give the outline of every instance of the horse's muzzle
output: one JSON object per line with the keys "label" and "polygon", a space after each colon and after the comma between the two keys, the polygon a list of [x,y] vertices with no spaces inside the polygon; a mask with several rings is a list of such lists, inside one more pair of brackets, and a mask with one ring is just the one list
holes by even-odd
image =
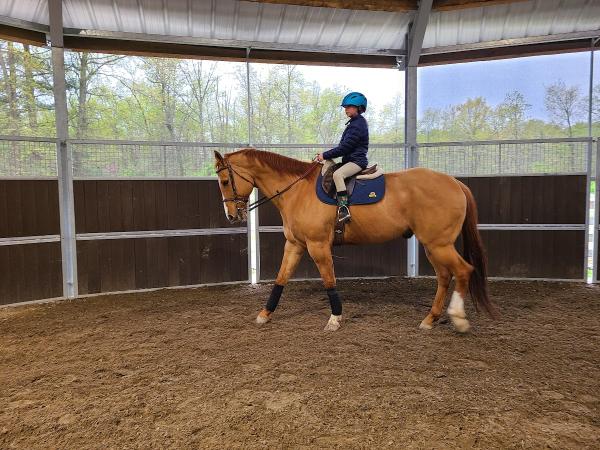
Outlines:
{"label": "horse's muzzle", "polygon": [[230,214],[227,214],[227,218],[230,224],[242,223],[247,221],[247,211],[245,210],[238,210],[236,217]]}

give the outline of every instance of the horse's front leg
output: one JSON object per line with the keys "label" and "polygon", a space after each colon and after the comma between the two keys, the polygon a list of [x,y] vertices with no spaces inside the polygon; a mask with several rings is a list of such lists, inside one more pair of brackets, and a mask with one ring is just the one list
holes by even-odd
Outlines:
{"label": "horse's front leg", "polygon": [[261,310],[256,319],[256,323],[260,325],[267,323],[271,318],[272,314],[277,307],[284,287],[292,276],[300,261],[305,250],[303,246],[297,243],[294,243],[288,240],[285,245],[283,258],[281,266],[270,296],[264,308]]}
{"label": "horse's front leg", "polygon": [[336,282],[330,244],[329,242],[307,242],[308,251],[317,266],[321,276],[330,301],[331,311],[331,315],[327,324],[324,329],[326,331],[335,331],[339,329],[341,325],[342,315],[342,305],[336,289]]}

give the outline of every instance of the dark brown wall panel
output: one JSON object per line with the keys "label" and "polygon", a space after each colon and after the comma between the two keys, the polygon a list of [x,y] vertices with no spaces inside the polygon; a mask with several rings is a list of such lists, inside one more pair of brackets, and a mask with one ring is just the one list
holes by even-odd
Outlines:
{"label": "dark brown wall panel", "polygon": [[487,224],[585,224],[586,180],[585,175],[549,175],[545,176],[476,177],[466,178],[458,178],[471,188],[478,205],[479,222]]}
{"label": "dark brown wall panel", "polygon": [[[333,248],[335,272],[337,277],[399,276],[406,275],[406,243],[402,238],[388,243],[371,245],[355,246],[350,245]],[[275,279],[282,260],[285,241],[283,233],[262,232],[260,236],[261,262],[261,279]],[[314,263],[306,252],[293,278],[318,278],[319,274]]]}
{"label": "dark brown wall panel", "polygon": [[79,290],[82,294],[174,286],[247,280],[248,276],[247,261],[247,234],[233,234],[212,236],[193,236],[162,238],[78,241],[78,256]]}
{"label": "dark brown wall panel", "polygon": [[62,297],[62,275],[60,242],[6,246],[0,246],[0,304],[7,304],[40,299]]}
{"label": "dark brown wall panel", "polygon": [[[507,277],[583,279],[584,248],[584,231],[522,231],[482,230],[481,234],[488,253],[489,276]],[[421,246],[419,260],[419,274],[433,276],[434,272]],[[462,253],[462,244],[459,239],[457,247]]]}
{"label": "dark brown wall panel", "polygon": [[278,209],[270,202],[259,208],[259,222],[260,226],[281,226],[282,224],[281,216]]}
{"label": "dark brown wall panel", "polygon": [[59,208],[58,197],[58,184],[56,180],[0,180],[0,237],[13,237],[60,234]]}
{"label": "dark brown wall panel", "polygon": [[74,184],[75,208],[77,233],[111,232],[230,227],[238,227],[241,225],[232,225],[225,219],[218,182],[211,180],[76,180]]}

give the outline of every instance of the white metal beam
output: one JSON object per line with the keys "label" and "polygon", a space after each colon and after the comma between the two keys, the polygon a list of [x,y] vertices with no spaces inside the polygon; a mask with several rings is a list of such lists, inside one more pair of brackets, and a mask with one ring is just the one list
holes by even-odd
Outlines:
{"label": "white metal beam", "polygon": [[[419,2],[419,7],[406,38],[407,54],[405,72],[405,169],[418,166],[417,130],[417,67],[422,47],[424,36],[432,6],[433,0],[423,0]],[[416,237],[412,236],[407,242],[407,275],[412,278],[419,275],[419,245]]]}
{"label": "white metal beam", "polygon": [[[418,166],[417,127],[417,66],[406,66],[405,73],[405,169],[413,168]],[[413,236],[407,240],[407,275],[410,277],[418,276],[418,258],[419,254],[418,247],[418,242],[415,236]]]}
{"label": "white metal beam", "polygon": [[407,51],[408,57],[408,66],[417,66],[421,52],[425,33],[432,7],[433,0],[421,0],[419,3],[419,7],[414,20],[409,31]]}
{"label": "white metal beam", "polygon": [[73,184],[73,176],[71,152],[68,143],[68,116],[66,96],[66,87],[64,55],[62,9],[62,0],[48,0],[52,58],[53,88],[55,107],[57,142],[57,160],[60,216],[61,251],[62,259],[63,295],[68,298],[75,298],[78,294],[77,265]]}
{"label": "white metal beam", "polygon": [[379,56],[397,56],[406,54],[403,49],[368,48],[358,47],[311,45],[245,40],[182,36],[152,34],[75,28],[65,28],[64,32],[65,36],[83,37],[148,42],[182,44],[217,47],[248,48],[259,50],[271,50],[339,54],[347,54]]}
{"label": "white metal beam", "polygon": [[[260,243],[259,220],[259,212],[257,208],[247,214],[248,251],[248,271],[249,281],[253,284],[260,282]],[[246,84],[247,104],[248,146],[252,146],[253,139],[252,126],[253,128],[252,115],[253,112],[251,90],[250,86],[251,74],[250,57],[251,49],[249,46],[246,50]],[[256,202],[258,199],[258,189],[254,188],[249,198],[249,202]]]}

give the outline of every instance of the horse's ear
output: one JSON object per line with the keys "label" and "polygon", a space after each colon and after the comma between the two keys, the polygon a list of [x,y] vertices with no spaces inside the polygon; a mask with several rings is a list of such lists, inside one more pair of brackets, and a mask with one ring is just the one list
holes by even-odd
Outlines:
{"label": "horse's ear", "polygon": [[223,162],[224,160],[223,156],[216,150],[214,152],[215,159],[219,162]]}

